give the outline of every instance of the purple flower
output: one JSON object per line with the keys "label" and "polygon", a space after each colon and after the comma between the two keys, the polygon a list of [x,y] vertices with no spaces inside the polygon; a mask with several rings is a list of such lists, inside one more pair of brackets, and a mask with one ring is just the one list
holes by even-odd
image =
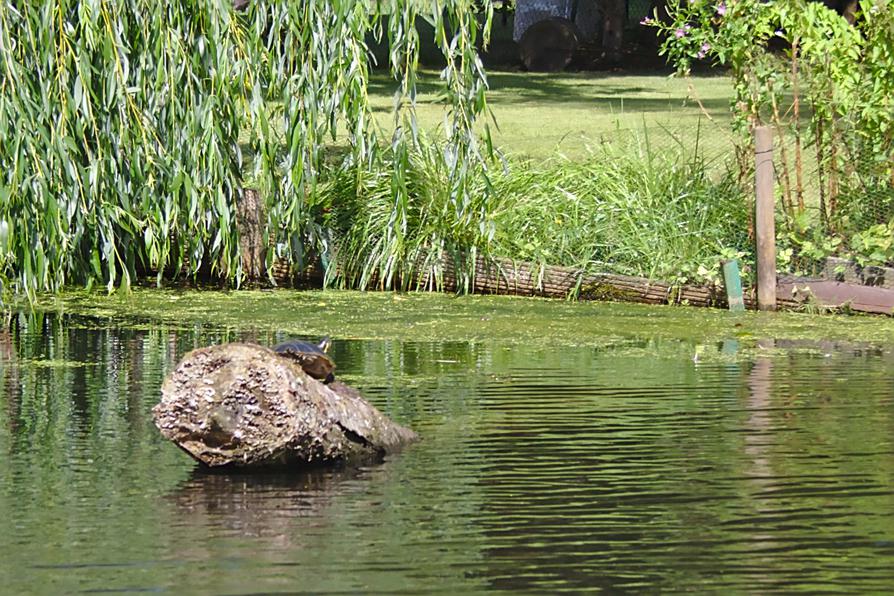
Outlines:
{"label": "purple flower", "polygon": [[717,5],[716,12],[719,16],[723,16],[725,15],[727,11],[727,7],[725,3],[721,2]]}
{"label": "purple flower", "polygon": [[697,55],[698,58],[701,59],[705,57],[707,53],[711,48],[710,44],[706,42],[704,43],[703,43]]}
{"label": "purple flower", "polygon": [[681,28],[677,28],[675,31],[675,37],[679,39],[680,38],[684,37],[687,33],[685,29]]}
{"label": "purple flower", "polygon": [[643,18],[640,22],[641,25],[647,26],[652,24],[653,23],[653,19],[647,16]]}

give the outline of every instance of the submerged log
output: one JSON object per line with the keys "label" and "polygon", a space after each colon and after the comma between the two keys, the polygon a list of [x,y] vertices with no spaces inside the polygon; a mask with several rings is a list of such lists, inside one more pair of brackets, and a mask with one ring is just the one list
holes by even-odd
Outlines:
{"label": "submerged log", "polygon": [[362,398],[358,391],[339,381],[326,385],[308,376],[296,362],[260,345],[234,343],[197,349],[187,354],[163,383],[161,401],[153,410],[156,425],[162,434],[204,465],[211,467],[229,466],[242,468],[315,465],[351,461],[377,459],[418,438],[414,432],[393,422]]}

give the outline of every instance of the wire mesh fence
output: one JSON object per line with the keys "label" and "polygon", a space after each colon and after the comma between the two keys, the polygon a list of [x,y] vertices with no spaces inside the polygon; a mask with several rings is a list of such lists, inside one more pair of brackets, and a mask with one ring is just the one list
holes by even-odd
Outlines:
{"label": "wire mesh fence", "polygon": [[627,3],[627,20],[629,24],[635,24],[640,22],[644,18],[651,15],[653,8],[654,8],[652,0],[629,0]]}
{"label": "wire mesh fence", "polygon": [[835,146],[793,134],[780,132],[775,143],[775,163],[779,218],[783,248],[792,254],[788,263],[794,273],[813,272],[817,269],[826,270],[827,257],[841,256],[863,265],[886,265],[894,261],[894,225],[894,186],[885,163],[863,163],[859,156],[834,155]]}
{"label": "wire mesh fence", "polygon": [[879,224],[887,224],[894,216],[894,188],[887,177],[880,176],[876,168],[861,166],[859,158],[847,159],[843,165],[833,165],[820,146],[813,139],[802,139],[790,134],[777,134],[775,146],[775,157],[780,207],[787,214],[805,211],[810,215],[809,220],[817,222],[831,232],[853,232]]}

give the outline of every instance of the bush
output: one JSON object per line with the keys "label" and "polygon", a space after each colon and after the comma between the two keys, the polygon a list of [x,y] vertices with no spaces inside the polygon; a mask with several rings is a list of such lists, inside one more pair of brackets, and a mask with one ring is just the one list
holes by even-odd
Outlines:
{"label": "bush", "polygon": [[[736,93],[733,105],[734,125],[746,155],[750,150],[752,129],[758,125],[772,125],[779,139],[778,174],[784,216],[793,233],[803,229],[805,211],[820,215],[811,222],[826,234],[835,233],[844,238],[875,224],[887,224],[894,216],[894,203],[890,199],[894,186],[894,6],[890,0],[860,0],[854,25],[820,2],[805,0],[766,2],[762,0],[669,0],[666,19],[655,17],[647,21],[664,33],[662,51],[681,72],[687,72],[694,61],[703,60],[729,67]],[[814,197],[805,196],[810,176],[816,179],[818,191]]]}

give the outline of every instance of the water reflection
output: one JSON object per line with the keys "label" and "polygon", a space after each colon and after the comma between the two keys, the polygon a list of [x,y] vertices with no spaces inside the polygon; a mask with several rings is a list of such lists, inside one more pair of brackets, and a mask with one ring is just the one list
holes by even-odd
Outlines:
{"label": "water reflection", "polygon": [[177,508],[178,524],[200,527],[214,526],[217,537],[259,538],[282,547],[300,548],[301,533],[295,531],[302,518],[325,519],[334,499],[347,497],[361,489],[355,484],[349,484],[350,480],[359,478],[364,474],[361,469],[316,470],[294,473],[227,474],[207,472],[197,467],[186,481],[165,497]]}
{"label": "water reflection", "polygon": [[271,345],[285,339],[280,334],[200,328],[130,327],[100,320],[46,315],[14,317],[0,336],[0,571],[10,593],[142,590],[213,593],[296,591],[413,593],[623,591],[884,591],[894,584],[894,357],[883,346],[775,341],[746,346],[736,339],[704,346],[645,338],[616,339],[600,348],[559,346],[550,349],[483,343],[405,343],[397,341],[335,341],[334,353],[340,377],[358,385],[383,411],[421,432],[424,441],[379,466],[303,473],[233,476],[204,473],[155,431],[150,417],[163,377],[184,352],[200,345],[248,338]]}

